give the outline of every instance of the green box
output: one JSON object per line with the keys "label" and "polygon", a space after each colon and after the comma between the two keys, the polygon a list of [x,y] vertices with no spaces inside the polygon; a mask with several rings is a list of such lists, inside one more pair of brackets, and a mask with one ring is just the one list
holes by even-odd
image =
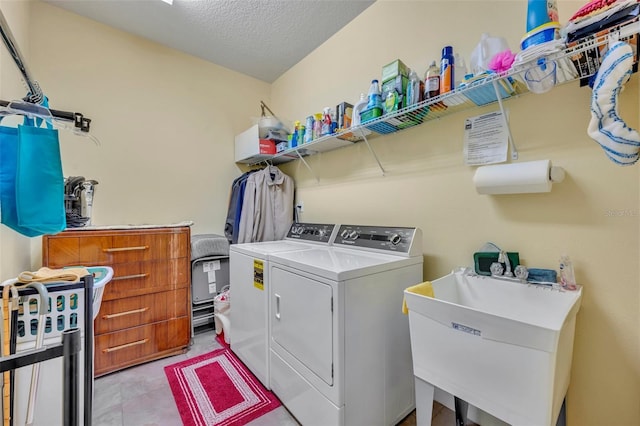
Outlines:
{"label": "green box", "polygon": [[401,101],[398,105],[398,109],[404,108],[406,105],[406,91],[409,80],[407,77],[400,75],[384,82],[383,83],[381,88],[382,100],[384,104],[388,94],[391,90],[395,90]]}
{"label": "green box", "polygon": [[404,63],[398,59],[382,67],[382,76],[381,81],[384,82],[397,76],[401,75],[406,77],[408,74],[408,69]]}
{"label": "green box", "polygon": [[[473,258],[474,256],[474,262],[475,272],[480,275],[484,275],[489,276],[491,275],[490,269],[490,265],[495,262],[498,262],[499,252],[475,252]],[[520,265],[519,252],[507,252],[506,254],[509,260],[512,273],[514,271],[516,266]]]}

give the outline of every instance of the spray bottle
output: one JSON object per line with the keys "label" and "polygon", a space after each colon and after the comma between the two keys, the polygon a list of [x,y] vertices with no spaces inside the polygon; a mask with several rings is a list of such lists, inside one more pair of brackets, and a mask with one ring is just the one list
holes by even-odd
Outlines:
{"label": "spray bottle", "polygon": [[331,114],[331,109],[330,107],[326,107],[323,109],[323,113],[321,129],[321,135],[328,135],[332,133],[331,128],[332,123]]}
{"label": "spray bottle", "polygon": [[443,94],[453,90],[455,87],[454,61],[453,48],[450,46],[445,46],[442,51],[442,55],[440,73],[440,94]]}
{"label": "spray bottle", "polygon": [[366,95],[363,93],[361,93],[359,101],[354,105],[352,113],[352,118],[351,127],[357,126],[361,124],[360,115],[361,111],[365,109],[367,105],[368,101]]}
{"label": "spray bottle", "polygon": [[420,90],[420,80],[416,72],[412,69],[409,73],[409,80],[407,86],[407,90],[406,105],[407,107],[416,104],[421,101]]}
{"label": "spray bottle", "polygon": [[314,115],[313,130],[313,138],[314,140],[320,138],[322,134],[322,113],[315,113]]}

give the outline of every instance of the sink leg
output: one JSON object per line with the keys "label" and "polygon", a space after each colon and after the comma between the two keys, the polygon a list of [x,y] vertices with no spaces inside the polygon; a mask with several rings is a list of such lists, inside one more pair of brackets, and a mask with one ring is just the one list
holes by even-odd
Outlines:
{"label": "sink leg", "polygon": [[415,376],[416,413],[416,426],[429,426],[431,425],[433,405],[434,390],[434,386],[427,382]]}
{"label": "sink leg", "polygon": [[467,418],[468,404],[467,402],[457,397],[454,397],[455,414],[456,422],[456,426],[466,426],[467,422]]}
{"label": "sink leg", "polygon": [[557,421],[556,426],[566,426],[566,397],[565,397],[559,413]]}

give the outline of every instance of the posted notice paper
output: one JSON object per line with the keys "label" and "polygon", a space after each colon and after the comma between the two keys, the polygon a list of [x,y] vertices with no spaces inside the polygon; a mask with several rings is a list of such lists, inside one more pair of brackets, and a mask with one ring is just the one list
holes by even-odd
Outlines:
{"label": "posted notice paper", "polygon": [[464,152],[465,165],[479,165],[499,163],[507,161],[508,145],[508,133],[502,112],[497,111],[491,113],[469,118],[465,120]]}

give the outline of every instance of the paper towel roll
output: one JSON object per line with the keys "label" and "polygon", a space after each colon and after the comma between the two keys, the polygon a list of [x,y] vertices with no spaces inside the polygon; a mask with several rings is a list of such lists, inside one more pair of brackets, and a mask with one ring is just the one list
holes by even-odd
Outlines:
{"label": "paper towel roll", "polygon": [[552,187],[552,182],[560,182],[564,177],[564,172],[562,168],[558,167],[552,167],[551,160],[540,160],[527,162],[497,165],[484,166],[478,167],[474,176],[474,182],[476,189],[479,194],[506,194],[525,193],[550,192]]}

